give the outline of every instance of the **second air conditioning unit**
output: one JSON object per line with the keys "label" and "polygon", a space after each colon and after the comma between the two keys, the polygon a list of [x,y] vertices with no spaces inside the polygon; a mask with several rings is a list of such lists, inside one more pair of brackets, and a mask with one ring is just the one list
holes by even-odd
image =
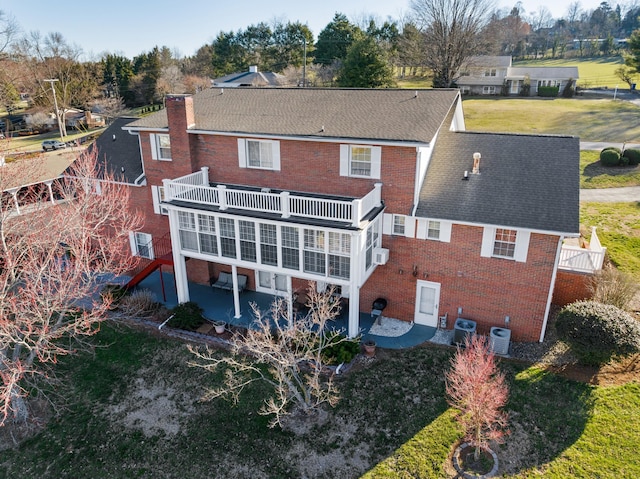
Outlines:
{"label": "second air conditioning unit", "polygon": [[378,265],[384,265],[387,263],[389,255],[389,250],[385,248],[375,248],[373,252],[374,258],[374,263]]}

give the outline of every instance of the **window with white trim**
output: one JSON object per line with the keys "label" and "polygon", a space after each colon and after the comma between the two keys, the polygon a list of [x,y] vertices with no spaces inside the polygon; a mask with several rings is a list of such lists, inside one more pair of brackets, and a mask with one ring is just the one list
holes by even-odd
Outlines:
{"label": "window with white trim", "polygon": [[508,258],[513,258],[515,254],[517,231],[515,230],[496,228],[493,250],[493,256]]}
{"label": "window with white trim", "polygon": [[152,155],[152,160],[171,161],[171,153],[170,134],[151,134],[150,139]]}
{"label": "window with white trim", "polygon": [[554,87],[559,86],[559,81],[557,80],[538,80],[538,87]]}
{"label": "window with white trim", "polygon": [[364,178],[369,178],[380,179],[380,171],[381,147],[364,145],[340,145],[340,176],[346,176]]}
{"label": "window with white trim", "polygon": [[405,221],[406,219],[404,215],[395,215],[394,213],[393,218],[393,225],[392,234],[395,235],[400,235],[404,236],[405,232]]}
{"label": "window with white trim", "polygon": [[240,253],[241,259],[245,261],[256,262],[256,247],[255,226],[255,222],[240,220],[239,222],[240,244]]}
{"label": "window with white trim", "polygon": [[159,214],[168,215],[168,209],[161,204],[165,199],[165,194],[163,186],[151,186],[153,205],[155,214]]}
{"label": "window with white trim", "polygon": [[264,224],[262,223],[259,225],[260,235],[261,263],[264,264],[277,266],[278,262],[277,239],[277,229],[276,225],[270,224]]}
{"label": "window with white trim", "polygon": [[235,223],[233,219],[229,218],[219,218],[219,229],[221,252],[222,256],[232,258],[236,258],[237,252],[236,254],[235,227]]}
{"label": "window with white trim", "polygon": [[282,267],[289,269],[298,270],[300,261],[299,256],[299,233],[297,227],[281,226],[282,245],[281,249],[282,255]]}
{"label": "window with white trim", "polygon": [[493,77],[497,76],[497,69],[493,68],[487,68],[484,72],[484,76],[487,77]]}
{"label": "window with white trim", "polygon": [[139,232],[130,232],[130,239],[132,254],[140,257],[150,259],[154,259],[153,247],[152,242],[152,235],[147,233]]}
{"label": "window with white trim", "polygon": [[350,275],[350,257],[351,239],[350,235],[345,233],[329,232],[329,276],[332,277],[348,279]]}
{"label": "window with white trim", "polygon": [[427,239],[438,240],[440,239],[440,230],[441,226],[440,221],[428,220],[427,227]]}
{"label": "window with white trim", "polygon": [[179,211],[178,214],[178,220],[179,234],[181,246],[182,249],[193,251],[198,251],[198,243],[196,230],[195,217],[194,213]]}
{"label": "window with white trim", "polygon": [[200,251],[205,254],[218,255],[217,239],[215,221],[215,217],[212,216],[199,214],[198,217],[198,221],[199,233],[198,233],[200,244]]}
{"label": "window with white trim", "polygon": [[495,94],[495,86],[483,86],[483,90],[482,93],[486,95],[490,95]]}
{"label": "window with white trim", "polygon": [[304,229],[304,271],[313,273],[324,274],[326,270],[325,251],[325,234],[323,231],[308,229]]}
{"label": "window with white trim", "polygon": [[280,152],[279,141],[272,140],[238,139],[238,147],[239,167],[244,168],[273,170],[280,171]]}

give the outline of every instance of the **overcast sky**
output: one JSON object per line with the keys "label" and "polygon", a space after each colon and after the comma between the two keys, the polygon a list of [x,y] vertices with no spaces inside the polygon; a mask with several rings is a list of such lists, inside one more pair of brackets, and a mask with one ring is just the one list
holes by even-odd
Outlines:
{"label": "overcast sky", "polygon": [[[239,3],[208,0],[192,0],[185,2],[173,0],[124,0],[65,2],[46,0],[0,0],[0,9],[15,18],[23,32],[38,31],[44,34],[51,32],[60,32],[68,42],[82,47],[86,58],[97,58],[104,51],[122,54],[130,58],[150,50],[157,45],[176,49],[184,56],[193,55],[198,48],[212,41],[220,31],[237,31],[253,24],[277,20],[306,23],[315,36],[330,22],[336,12],[343,13],[352,20],[374,15],[383,20],[389,17],[397,19],[409,13],[409,0],[327,0],[314,1],[270,0],[245,0]],[[546,6],[555,18],[564,16],[572,0],[522,0],[525,13],[537,11],[542,6]],[[580,0],[582,8],[586,10],[596,9],[602,0]],[[511,9],[516,1],[496,0],[497,7]]]}

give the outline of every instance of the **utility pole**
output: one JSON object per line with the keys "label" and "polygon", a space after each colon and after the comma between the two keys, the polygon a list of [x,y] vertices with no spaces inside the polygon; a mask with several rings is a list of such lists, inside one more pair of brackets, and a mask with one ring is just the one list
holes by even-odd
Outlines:
{"label": "utility pole", "polygon": [[304,39],[303,62],[303,88],[306,87],[306,61],[307,45],[306,38]]}
{"label": "utility pole", "polygon": [[56,94],[54,86],[54,82],[60,81],[57,79],[45,79],[44,82],[49,82],[51,85],[52,90],[56,115],[56,117],[59,129],[60,137],[60,141],[63,142],[63,130],[59,113]]}

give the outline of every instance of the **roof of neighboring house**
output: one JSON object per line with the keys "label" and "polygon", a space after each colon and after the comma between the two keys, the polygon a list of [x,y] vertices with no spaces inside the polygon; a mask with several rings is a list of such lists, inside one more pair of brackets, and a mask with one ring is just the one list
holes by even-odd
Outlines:
{"label": "roof of neighboring house", "polygon": [[468,67],[484,67],[503,68],[511,66],[512,62],[512,56],[500,56],[482,55],[480,56],[473,56],[468,58],[464,61],[464,65]]}
{"label": "roof of neighboring house", "polygon": [[139,144],[138,136],[121,129],[138,118],[117,118],[111,124],[97,139],[91,148],[98,148],[98,160],[101,165],[108,165],[109,170],[115,180],[132,184],[143,174],[142,161]]}
{"label": "roof of neighboring house", "polygon": [[570,79],[577,80],[579,77],[577,66],[561,67],[531,67],[523,66],[521,67],[510,67],[507,72],[507,78],[528,76],[532,79],[545,79],[549,80],[558,79]]}
{"label": "roof of neighboring house", "polygon": [[286,86],[289,82],[285,76],[271,72],[249,71],[244,71],[246,72],[234,73],[213,80],[214,86],[224,86],[224,84],[231,84],[239,86],[264,87],[267,86]]}
{"label": "roof of neighboring house", "polygon": [[[575,234],[579,231],[579,137],[455,132],[443,131],[439,136],[421,191],[416,215],[428,218]],[[480,174],[472,174],[474,152],[481,153]],[[462,180],[466,169],[468,173],[469,180]]]}
{"label": "roof of neighboring house", "polygon": [[[194,95],[195,125],[192,129],[239,134],[298,136],[325,138],[341,138],[400,142],[427,143],[432,141],[443,121],[458,99],[460,93],[455,89],[414,90],[400,89],[329,89],[285,88],[281,89],[239,88],[213,88]],[[166,110],[162,110],[128,125],[132,130],[163,129],[168,127]]]}

